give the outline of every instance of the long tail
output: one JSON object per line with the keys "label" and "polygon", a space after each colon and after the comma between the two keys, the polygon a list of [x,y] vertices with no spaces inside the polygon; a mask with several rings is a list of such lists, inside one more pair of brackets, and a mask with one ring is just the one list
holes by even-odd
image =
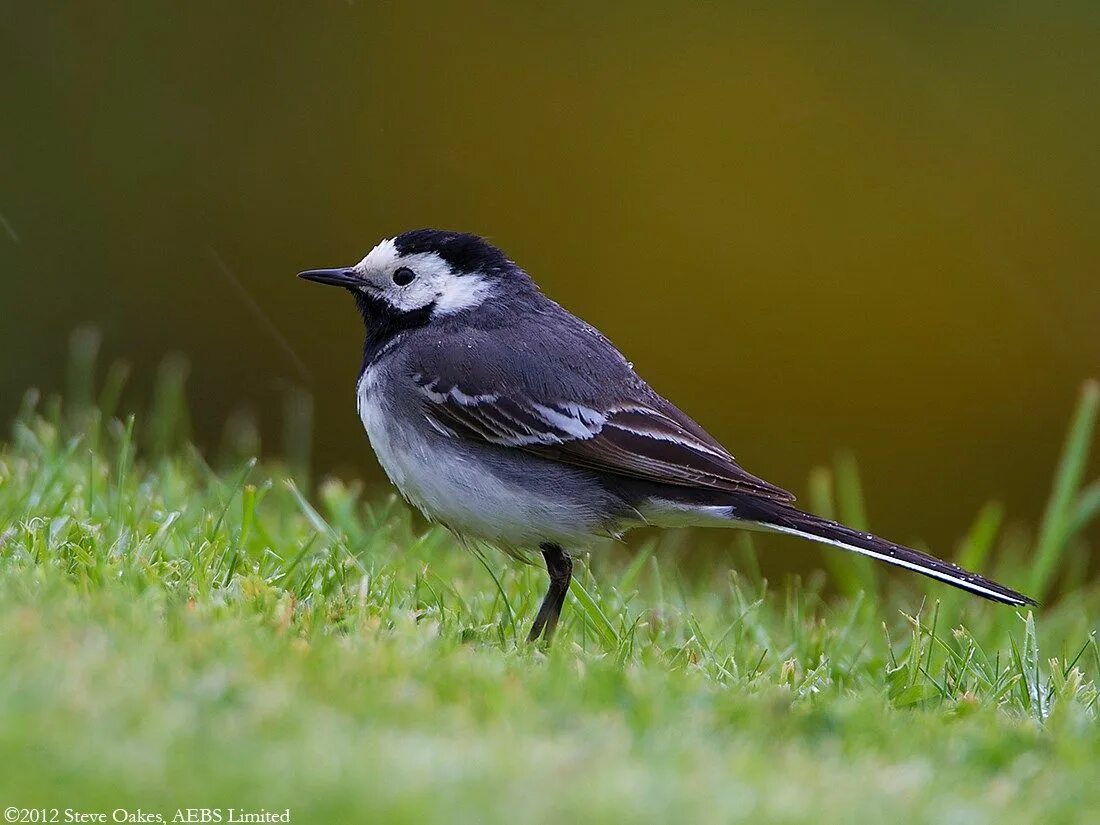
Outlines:
{"label": "long tail", "polygon": [[1037,604],[1033,599],[1001,584],[924,553],[804,512],[784,503],[759,499],[755,499],[735,507],[737,517],[763,529],[792,535],[835,546],[913,571],[993,601],[1017,606]]}

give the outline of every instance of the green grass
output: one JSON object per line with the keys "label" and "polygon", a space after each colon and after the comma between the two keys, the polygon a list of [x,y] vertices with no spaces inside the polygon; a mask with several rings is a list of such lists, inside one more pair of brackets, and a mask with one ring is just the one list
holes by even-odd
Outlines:
{"label": "green grass", "polygon": [[[291,808],[292,821],[806,821],[1085,822],[1100,810],[1099,587],[1087,582],[1081,533],[1100,509],[1100,487],[1084,483],[1099,391],[1087,385],[1035,541],[1007,528],[997,504],[979,512],[956,557],[1033,591],[1048,604],[1037,614],[992,605],[911,576],[898,578],[839,554],[830,558],[841,593],[824,593],[824,576],[765,582],[750,537],[731,533],[728,564],[682,574],[690,550],[651,544],[598,556],[580,567],[554,646],[544,653],[521,642],[546,586],[542,570],[515,566],[495,551],[469,552],[441,530],[422,528],[392,496],[365,499],[359,487],[329,481],[302,493],[284,465],[226,460],[214,469],[187,443],[180,364],[167,365],[146,421],[113,419],[125,373],[114,368],[100,391],[76,369],[67,407],[29,397],[0,458],[0,804],[108,811],[126,806],[171,816],[186,807]],[[811,485],[813,506],[851,516],[863,510],[855,464],[843,456],[835,471],[815,470]]]}

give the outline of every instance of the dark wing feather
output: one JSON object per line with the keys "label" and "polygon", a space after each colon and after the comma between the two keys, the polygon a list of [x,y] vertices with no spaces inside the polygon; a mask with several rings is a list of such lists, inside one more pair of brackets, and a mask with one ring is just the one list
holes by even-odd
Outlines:
{"label": "dark wing feather", "polygon": [[751,494],[783,501],[794,500],[791,494],[744,471],[725,450],[693,435],[675,421],[652,408],[634,406],[624,409],[609,411],[603,424],[589,439],[568,439],[562,443],[532,448],[532,452],[593,469],[677,486],[696,487]]}
{"label": "dark wing feather", "polygon": [[750,494],[779,501],[793,501],[793,495],[744,471],[716,441],[703,433],[702,437],[688,430],[684,423],[649,405],[633,401],[611,409],[600,410],[575,403],[544,403],[492,393],[478,394],[456,386],[441,388],[438,378],[425,382],[422,376],[419,384],[425,416],[436,429],[446,434],[519,449],[547,458],[603,472],[672,485]]}

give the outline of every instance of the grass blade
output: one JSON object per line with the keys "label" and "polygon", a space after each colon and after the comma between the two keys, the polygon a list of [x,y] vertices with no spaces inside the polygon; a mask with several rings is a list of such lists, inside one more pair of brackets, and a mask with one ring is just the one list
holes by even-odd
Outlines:
{"label": "grass blade", "polygon": [[1100,401],[1100,383],[1089,381],[1082,387],[1080,399],[1067,438],[1050,497],[1047,504],[1040,530],[1030,584],[1030,595],[1041,600],[1046,596],[1058,568],[1058,564],[1072,536],[1071,529],[1075,522],[1076,500],[1086,469]]}

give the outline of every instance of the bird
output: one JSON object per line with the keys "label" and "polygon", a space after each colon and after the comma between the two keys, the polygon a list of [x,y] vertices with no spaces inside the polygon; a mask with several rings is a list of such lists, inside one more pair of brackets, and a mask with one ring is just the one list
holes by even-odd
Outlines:
{"label": "bird", "polygon": [[715,438],[647,383],[607,337],[545,295],[529,274],[492,243],[476,234],[420,228],[381,240],[356,265],[300,272],[300,278],[350,291],[366,328],[356,392],[358,413],[381,467],[406,501],[465,541],[483,541],[522,561],[535,561],[541,551],[550,582],[527,638],[548,645],[557,627],[573,572],[573,558],[601,538],[619,538],[634,527],[733,526],[786,534],[830,545],[916,572],[992,601],[1019,606],[1036,604],[1034,600],[1002,584],[925,553],[799,509],[791,492],[747,472]]}

